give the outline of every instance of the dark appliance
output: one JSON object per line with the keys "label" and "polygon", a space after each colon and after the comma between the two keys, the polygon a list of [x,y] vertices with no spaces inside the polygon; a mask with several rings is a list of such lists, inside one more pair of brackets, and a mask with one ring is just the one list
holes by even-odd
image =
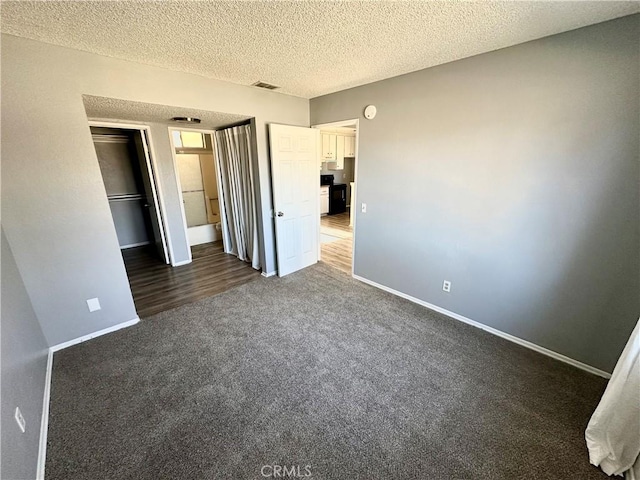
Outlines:
{"label": "dark appliance", "polygon": [[333,215],[342,213],[346,212],[346,194],[347,184],[332,184],[329,188],[329,215]]}
{"label": "dark appliance", "polygon": [[320,185],[323,186],[329,185],[333,185],[334,181],[334,175],[330,174],[326,175],[320,175]]}

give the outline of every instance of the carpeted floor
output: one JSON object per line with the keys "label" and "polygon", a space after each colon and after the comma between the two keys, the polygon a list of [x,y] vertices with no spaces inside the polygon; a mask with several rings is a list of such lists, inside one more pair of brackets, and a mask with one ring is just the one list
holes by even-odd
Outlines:
{"label": "carpeted floor", "polygon": [[242,479],[293,478],[273,475],[273,465],[299,467],[295,474],[315,479],[594,479],[608,478],[589,463],[582,432],[606,385],[606,381],[354,280],[342,273],[320,264],[284,278],[263,278],[225,293],[145,319],[138,325],[55,353],[46,470],[46,479]]}

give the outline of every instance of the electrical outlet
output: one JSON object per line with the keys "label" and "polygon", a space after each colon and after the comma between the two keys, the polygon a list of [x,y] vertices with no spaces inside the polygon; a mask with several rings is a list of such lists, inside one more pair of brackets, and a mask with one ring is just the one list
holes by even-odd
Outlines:
{"label": "electrical outlet", "polygon": [[87,299],[87,304],[90,312],[92,312],[100,310],[101,308],[98,298]]}
{"label": "electrical outlet", "polygon": [[26,423],[24,418],[19,408],[20,407],[16,407],[14,417],[22,433],[25,433],[26,429]]}
{"label": "electrical outlet", "polygon": [[451,282],[446,280],[443,283],[443,291],[448,292],[452,291],[451,290]]}
{"label": "electrical outlet", "polygon": [[366,203],[362,203],[361,207],[361,211],[362,213],[366,213],[367,211],[367,205]]}

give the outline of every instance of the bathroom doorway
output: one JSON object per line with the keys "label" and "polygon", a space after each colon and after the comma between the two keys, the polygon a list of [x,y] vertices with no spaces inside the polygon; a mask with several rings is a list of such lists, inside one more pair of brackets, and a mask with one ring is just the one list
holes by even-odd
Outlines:
{"label": "bathroom doorway", "polygon": [[170,129],[175,156],[175,162],[180,189],[187,235],[190,247],[223,240],[221,221],[221,198],[219,192],[219,177],[211,133],[196,130],[176,129]]}

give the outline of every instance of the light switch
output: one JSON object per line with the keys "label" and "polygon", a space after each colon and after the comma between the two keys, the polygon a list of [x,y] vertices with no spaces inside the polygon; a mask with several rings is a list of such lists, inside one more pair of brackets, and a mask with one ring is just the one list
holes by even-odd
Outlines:
{"label": "light switch", "polygon": [[366,213],[367,211],[367,205],[366,203],[362,203],[361,206],[361,211],[362,213]]}

